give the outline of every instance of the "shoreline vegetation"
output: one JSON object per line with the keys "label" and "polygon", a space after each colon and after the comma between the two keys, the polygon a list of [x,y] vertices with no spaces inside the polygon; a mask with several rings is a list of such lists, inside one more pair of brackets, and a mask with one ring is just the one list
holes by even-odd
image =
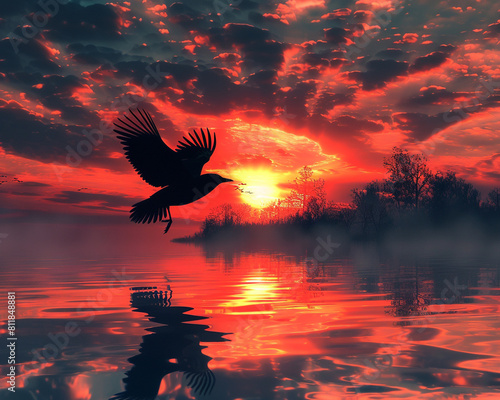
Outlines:
{"label": "shoreline vegetation", "polygon": [[319,237],[331,237],[332,241],[343,243],[364,242],[412,243],[416,246],[436,246],[466,247],[472,243],[483,243],[494,242],[500,239],[500,187],[490,191],[484,199],[473,185],[458,177],[453,170],[432,172],[428,166],[426,157],[421,154],[410,154],[407,150],[395,147],[391,156],[384,159],[384,166],[389,174],[387,179],[370,182],[360,189],[352,190],[352,203],[339,204],[327,199],[323,179],[315,179],[313,170],[306,166],[300,170],[287,197],[273,202],[261,209],[255,209],[246,204],[223,204],[213,209],[203,222],[200,231],[191,236],[172,239],[176,242],[197,244],[237,250],[267,248],[313,248]]}

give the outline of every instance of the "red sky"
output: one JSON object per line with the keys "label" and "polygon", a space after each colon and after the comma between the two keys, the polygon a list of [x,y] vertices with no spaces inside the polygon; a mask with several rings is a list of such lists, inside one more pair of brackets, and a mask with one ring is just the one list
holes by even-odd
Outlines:
{"label": "red sky", "polygon": [[499,185],[500,147],[498,102],[500,98],[500,16],[497,3],[490,1],[435,2],[425,0],[409,4],[390,0],[241,1],[233,2],[155,2],[147,0],[139,2],[64,4],[31,36],[26,27],[40,9],[36,2],[0,5],[0,29],[5,37],[0,43],[0,112],[3,125],[0,135],[1,206],[0,218],[11,220],[22,216],[67,214],[80,215],[124,215],[132,204],[156,191],[141,180],[124,158],[120,145],[109,125],[129,108],[143,107],[150,111],[165,141],[171,146],[192,128],[207,127],[218,134],[218,147],[205,169],[247,183],[254,195],[242,194],[227,184],[209,197],[208,201],[187,208],[181,215],[194,219],[201,219],[209,209],[223,202],[246,202],[257,207],[274,198],[286,195],[286,187],[304,164],[313,168],[316,177],[325,179],[330,200],[349,201],[351,189],[384,177],[382,161],[395,145],[426,154],[434,170],[452,169],[484,191]]}

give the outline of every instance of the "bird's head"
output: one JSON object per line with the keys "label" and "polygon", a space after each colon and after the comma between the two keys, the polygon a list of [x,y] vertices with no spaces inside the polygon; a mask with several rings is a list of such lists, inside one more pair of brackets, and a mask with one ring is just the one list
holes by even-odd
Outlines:
{"label": "bird's head", "polygon": [[226,178],[222,177],[217,174],[203,174],[197,179],[194,188],[193,186],[193,191],[195,195],[193,201],[205,196],[211,192],[219,185],[226,182],[230,182],[233,180]]}
{"label": "bird's head", "polygon": [[228,178],[225,178],[217,174],[203,174],[198,178],[196,186],[194,190],[197,198],[200,198],[206,195],[216,188],[219,185],[226,182],[232,182],[232,180]]}
{"label": "bird's head", "polygon": [[222,183],[229,182],[233,182],[233,180],[228,178],[225,178],[217,174],[207,174],[213,182],[217,184],[218,185]]}
{"label": "bird's head", "polygon": [[220,177],[220,178],[222,182],[222,183],[227,182],[233,182],[233,180],[228,178]]}

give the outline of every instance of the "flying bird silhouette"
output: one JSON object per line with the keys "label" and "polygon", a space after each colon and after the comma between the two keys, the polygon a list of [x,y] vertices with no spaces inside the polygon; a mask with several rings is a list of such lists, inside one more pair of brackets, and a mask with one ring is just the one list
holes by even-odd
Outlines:
{"label": "flying bird silhouette", "polygon": [[126,157],[142,178],[150,185],[162,188],[147,199],[133,205],[129,219],[136,223],[167,222],[167,227],[163,233],[167,233],[172,223],[170,206],[182,206],[193,202],[203,197],[215,189],[219,184],[233,181],[216,174],[201,174],[203,165],[208,162],[216,147],[216,137],[214,133],[212,138],[208,128],[205,133],[201,128],[201,137],[194,129],[194,137],[190,132],[179,141],[175,150],[166,145],[161,138],[157,128],[150,115],[146,110],[137,109],[137,114],[130,110],[131,117],[125,115],[123,120],[119,118],[114,131],[124,147]]}

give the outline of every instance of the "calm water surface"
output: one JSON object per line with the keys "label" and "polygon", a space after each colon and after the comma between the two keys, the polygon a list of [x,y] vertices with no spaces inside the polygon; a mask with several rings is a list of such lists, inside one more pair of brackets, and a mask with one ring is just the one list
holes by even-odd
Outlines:
{"label": "calm water surface", "polygon": [[[18,257],[2,269],[1,284],[4,305],[6,290],[15,290],[17,298],[17,391],[14,397],[2,389],[0,398],[55,400],[125,399],[219,399],[500,399],[500,374],[499,263],[471,258],[450,259],[383,256],[374,249],[359,248],[320,264],[301,256],[273,252],[233,253],[206,252],[191,245],[169,244],[162,254],[147,257],[49,257],[33,259]],[[2,365],[8,357],[2,345]],[[7,336],[4,324],[1,336]],[[2,376],[5,389],[5,367]]]}

